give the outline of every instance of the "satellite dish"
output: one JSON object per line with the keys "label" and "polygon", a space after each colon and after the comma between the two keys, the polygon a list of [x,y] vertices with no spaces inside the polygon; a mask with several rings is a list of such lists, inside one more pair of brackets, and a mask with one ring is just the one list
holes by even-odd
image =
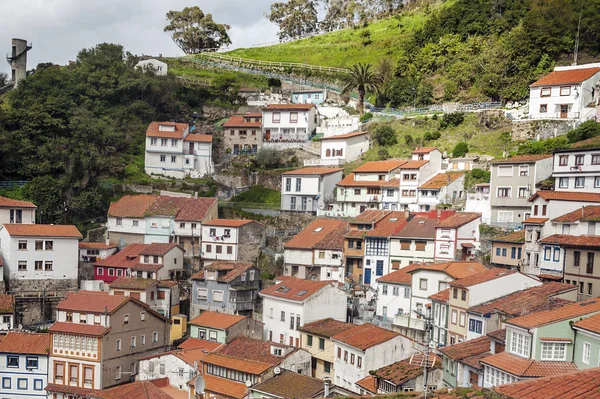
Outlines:
{"label": "satellite dish", "polygon": [[204,378],[200,375],[198,375],[195,380],[194,385],[196,395],[197,394],[204,394],[205,388],[205,383]]}
{"label": "satellite dish", "polygon": [[252,384],[251,380],[246,380],[245,383],[246,387],[248,387],[248,388],[252,386]]}
{"label": "satellite dish", "polygon": [[281,373],[281,369],[279,367],[275,367],[274,369],[274,373],[275,375],[279,375]]}

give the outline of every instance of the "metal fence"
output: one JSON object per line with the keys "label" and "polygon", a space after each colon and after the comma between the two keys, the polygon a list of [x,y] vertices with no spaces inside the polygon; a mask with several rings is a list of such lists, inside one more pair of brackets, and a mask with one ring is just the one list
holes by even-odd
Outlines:
{"label": "metal fence", "polygon": [[322,72],[337,73],[349,73],[349,69],[344,68],[321,66],[300,63],[284,62],[276,62],[259,60],[237,57],[232,57],[224,54],[214,53],[203,53],[202,56],[212,60],[215,60],[230,63],[241,65],[255,65],[260,67],[277,68],[285,68],[307,70]]}
{"label": "metal fence", "polygon": [[29,182],[27,181],[0,181],[0,188],[7,188],[22,187]]}

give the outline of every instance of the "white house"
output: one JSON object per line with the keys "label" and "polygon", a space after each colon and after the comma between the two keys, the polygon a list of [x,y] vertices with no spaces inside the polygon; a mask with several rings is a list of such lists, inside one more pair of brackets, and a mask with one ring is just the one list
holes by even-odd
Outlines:
{"label": "white house", "polygon": [[116,244],[109,244],[98,242],[79,242],[79,260],[83,262],[96,262],[97,260],[104,259],[113,254],[117,251],[118,247]]}
{"label": "white house", "polygon": [[[437,148],[431,147],[423,147],[412,152],[411,160],[400,166],[399,205],[399,209],[413,211],[428,210],[427,204],[430,208],[432,203],[427,198],[422,207],[420,204],[418,194],[418,188],[425,183],[435,175],[441,171],[441,160],[442,154]],[[429,195],[429,190],[426,194]]]}
{"label": "white house", "polygon": [[156,59],[152,58],[153,59],[147,59],[139,61],[136,65],[136,68],[140,68],[144,71],[150,70],[154,72],[157,76],[166,76],[168,71],[168,64],[165,63]]}
{"label": "white house", "polygon": [[555,180],[554,190],[559,191],[585,192],[600,193],[600,148],[578,148],[555,150],[553,158],[553,167],[552,176]]}
{"label": "white house", "polygon": [[319,209],[323,209],[326,203],[334,200],[335,184],[342,180],[342,169],[336,168],[309,167],[301,169],[285,172],[282,174],[281,193],[281,211],[306,212],[316,213]]}
{"label": "white house", "polygon": [[4,274],[9,283],[11,291],[23,290],[27,291],[44,289],[51,290],[61,284],[61,290],[77,289],[79,251],[78,246],[78,240],[82,238],[81,234],[74,225],[60,225],[4,224],[0,229],[0,249],[4,262]]}
{"label": "white house", "polygon": [[0,343],[0,376],[2,380],[1,397],[6,398],[48,398],[45,388],[48,382],[50,338],[48,334],[38,334],[22,332],[9,332]]}
{"label": "white house", "polygon": [[219,260],[238,262],[251,262],[255,261],[258,255],[260,247],[264,240],[265,232],[265,226],[252,220],[242,219],[214,219],[202,224],[202,239],[201,243],[202,255],[205,264],[209,264],[214,261]]}
{"label": "white house", "polygon": [[334,344],[334,355],[335,385],[349,390],[356,393],[360,393],[359,387],[354,384],[367,376],[371,370],[375,370],[409,357],[420,345],[415,343],[410,339],[395,332],[378,327],[372,324],[366,323],[346,330],[331,337]]}
{"label": "white house", "polygon": [[482,222],[487,222],[491,220],[490,190],[490,183],[481,183],[475,185],[475,193],[471,192],[466,194],[466,201],[464,209],[465,212],[473,212],[482,213]]}
{"label": "white house", "polygon": [[318,112],[315,104],[271,104],[262,109],[262,124],[264,142],[307,142],[311,136],[315,131],[318,124]]}
{"label": "white house", "polygon": [[[354,132],[350,133],[325,137],[321,139],[321,157],[318,161],[319,165],[326,166],[338,166],[356,160],[369,149],[370,143],[367,132]],[[307,160],[304,165],[316,162],[312,160]]]}
{"label": "white house", "polygon": [[303,280],[292,277],[284,277],[279,280],[279,283],[263,290],[259,294],[263,299],[263,318],[265,337],[268,341],[283,343],[293,346],[300,347],[301,332],[297,329],[307,323],[329,317],[339,321],[346,321],[347,299],[345,292],[339,287],[337,281],[317,281]]}
{"label": "white house", "polygon": [[552,72],[530,85],[529,117],[533,119],[568,119],[584,121],[595,117],[599,99],[598,86],[600,79],[600,63],[556,67]]}
{"label": "white house", "polygon": [[190,126],[184,123],[164,122],[151,122],[146,131],[145,171],[148,175],[157,174],[181,179],[188,176],[196,178],[213,174],[212,143],[212,135],[190,133]]}
{"label": "white house", "polygon": [[440,261],[463,260],[472,259],[479,248],[479,226],[481,222],[481,214],[477,213],[460,212],[440,221],[436,227],[435,259]]}
{"label": "white house", "polygon": [[4,334],[11,330],[15,327],[15,300],[14,295],[8,294],[0,294],[0,334]]}
{"label": "white house", "polygon": [[393,321],[396,315],[405,315],[410,312],[411,304],[411,291],[412,275],[408,272],[421,265],[416,263],[390,273],[377,279],[378,284],[377,287],[377,307],[376,314],[385,322]]}
{"label": "white house", "polygon": [[437,174],[418,187],[417,196],[417,203],[419,207],[419,211],[428,211],[435,208],[441,204],[455,204],[464,200],[464,182],[465,174],[462,172],[448,172]]}
{"label": "white house", "polygon": [[16,200],[0,196],[0,225],[5,223],[16,224],[35,224],[35,217],[36,207],[32,202]]}

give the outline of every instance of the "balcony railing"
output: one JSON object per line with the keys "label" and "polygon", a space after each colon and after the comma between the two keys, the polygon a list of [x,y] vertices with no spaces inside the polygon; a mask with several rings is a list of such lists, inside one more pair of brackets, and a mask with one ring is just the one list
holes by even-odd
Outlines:
{"label": "balcony railing", "polygon": [[425,320],[414,317],[410,317],[409,315],[395,315],[394,318],[394,325],[410,328],[421,331],[425,331],[426,326]]}
{"label": "balcony railing", "polygon": [[304,166],[340,166],[344,164],[346,160],[336,159],[307,159],[309,160],[304,160]]}

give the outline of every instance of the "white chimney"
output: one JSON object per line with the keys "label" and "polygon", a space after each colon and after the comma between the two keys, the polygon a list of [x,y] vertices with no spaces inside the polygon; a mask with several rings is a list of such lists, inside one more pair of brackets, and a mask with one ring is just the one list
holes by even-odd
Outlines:
{"label": "white chimney", "polygon": [[325,378],[324,381],[324,391],[323,395],[325,399],[326,398],[329,397],[330,383],[329,379],[327,378]]}

